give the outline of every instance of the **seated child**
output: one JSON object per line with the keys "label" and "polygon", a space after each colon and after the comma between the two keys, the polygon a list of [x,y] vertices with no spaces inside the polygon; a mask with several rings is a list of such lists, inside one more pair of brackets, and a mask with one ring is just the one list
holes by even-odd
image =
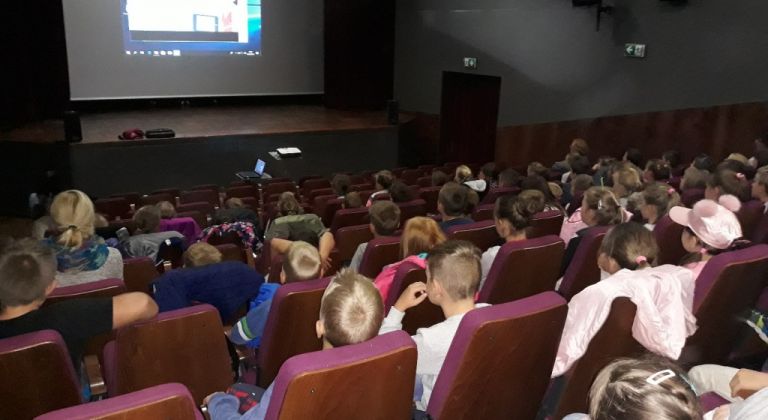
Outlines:
{"label": "seated child", "polygon": [[680,205],[680,197],[674,188],[664,183],[653,183],[646,186],[642,193],[642,201],[640,207],[640,212],[645,222],[645,227],[650,230],[653,231],[657,222],[666,215],[672,207]]}
{"label": "seated child", "polygon": [[652,268],[659,252],[653,233],[637,223],[629,222],[614,226],[605,237],[599,250],[598,266],[610,276],[590,286],[574,296],[568,305],[568,312],[552,375],[556,377],[566,373],[575,362],[585,353],[592,338],[599,331],[609,314],[613,300],[619,297],[628,297],[638,307],[632,330],[633,337],[649,351],[675,359],[679,357],[686,340],[696,330],[696,320],[692,312],[695,283],[691,271],[685,268],[668,265]]}
{"label": "seated child", "polygon": [[[393,236],[399,227],[401,211],[397,205],[387,200],[380,200],[373,203],[369,208],[369,217],[370,219],[369,228],[374,237],[389,236]],[[349,268],[355,270],[359,270],[361,261],[367,247],[368,243],[364,242],[359,245],[352,258]]]}
{"label": "seated child", "polygon": [[216,247],[205,242],[197,242],[190,246],[185,252],[183,258],[185,267],[187,268],[202,267],[208,265],[219,263],[222,261],[222,254]]}
{"label": "seated child", "polygon": [[[322,298],[319,319],[316,324],[317,337],[323,339],[323,350],[364,342],[377,335],[383,319],[383,303],[378,292],[369,280],[351,270],[345,269],[335,276],[326,289]],[[243,418],[250,420],[264,419],[267,413],[274,384],[273,382],[262,395],[259,404],[247,411],[240,418],[238,409],[241,404],[237,397],[224,393],[216,393],[205,398],[211,420]]]}
{"label": "seated child", "polygon": [[273,297],[279,286],[283,284],[319,278],[321,274],[321,263],[320,256],[316,248],[305,242],[297,241],[292,243],[287,254],[284,259],[279,284],[273,283],[264,283],[260,288],[256,306],[249,310],[246,316],[240,319],[231,329],[228,336],[231,342],[242,345],[248,344],[249,347],[255,348],[259,346],[261,336],[267,321],[271,307]]}
{"label": "seated child", "polygon": [[471,212],[470,197],[470,190],[469,189],[454,182],[448,182],[441,189],[438,196],[437,210],[443,219],[439,224],[441,229],[445,232],[449,228],[455,226],[474,223],[469,214]]}
{"label": "seated child", "polygon": [[[414,397],[417,410],[426,410],[436,380],[460,323],[465,314],[475,308],[491,306],[483,303],[475,304],[474,297],[478,289],[481,272],[479,248],[468,242],[454,240],[435,246],[429,253],[427,260],[427,284],[420,282],[411,284],[402,294],[390,310],[381,327],[379,335],[402,328],[402,320],[407,310],[419,304],[428,298],[432,303],[441,307],[445,316],[446,320],[430,327],[419,329],[413,338],[416,343],[418,354],[416,373],[416,391]],[[422,388],[422,392],[417,391]]]}
{"label": "seated child", "polygon": [[183,235],[175,231],[159,231],[161,220],[161,213],[159,208],[154,205],[145,205],[138,209],[134,215],[133,220],[136,224],[137,229],[136,234],[127,238],[121,240],[121,245],[124,256],[131,258],[146,256],[156,261],[159,249],[161,244],[168,239],[175,238],[184,239]]}

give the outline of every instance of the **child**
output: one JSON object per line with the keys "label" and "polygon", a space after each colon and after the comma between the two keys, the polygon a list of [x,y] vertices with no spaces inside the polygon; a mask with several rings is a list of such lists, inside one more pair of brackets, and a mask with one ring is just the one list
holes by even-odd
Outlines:
{"label": "child", "polygon": [[431,393],[454,336],[464,315],[475,308],[490,306],[486,304],[475,304],[474,297],[478,289],[481,273],[479,249],[469,242],[463,241],[448,241],[432,249],[427,258],[427,284],[420,282],[411,284],[392,307],[384,321],[379,334],[401,329],[405,311],[419,304],[428,298],[432,303],[441,307],[445,316],[446,320],[431,327],[419,329],[413,338],[416,343],[418,354],[416,373],[416,390],[423,386],[423,392],[414,394],[417,409],[426,411]]}
{"label": "child", "polygon": [[590,341],[602,326],[609,314],[613,300],[618,297],[628,297],[638,306],[632,331],[634,338],[650,351],[675,359],[679,357],[686,340],[696,330],[696,320],[692,313],[693,298],[695,284],[691,271],[685,268],[668,265],[652,268],[658,254],[658,247],[652,233],[638,223],[630,222],[617,225],[607,234],[601,245],[597,262],[601,270],[607,273],[608,278],[588,287],[573,297],[568,306],[568,313],[552,375],[556,377],[566,373],[570,368],[586,351]]}
{"label": "child", "polygon": [[411,262],[424,269],[426,263],[425,259],[429,250],[446,241],[446,237],[435,221],[431,218],[418,216],[410,219],[406,222],[405,228],[401,237],[400,250],[401,261],[396,262],[386,266],[373,282],[379,290],[384,301],[386,301],[397,269],[405,262]]}
{"label": "child", "polygon": [[351,179],[349,175],[345,174],[336,174],[331,181],[331,186],[334,192],[337,196],[337,198],[343,199],[350,191],[351,183]]}
{"label": "child", "polygon": [[[399,207],[390,201],[385,200],[381,200],[374,203],[369,209],[369,215],[370,219],[369,228],[374,237],[389,236],[393,236],[400,225],[400,217],[401,211]],[[368,244],[368,242],[364,242],[359,245],[350,263],[349,267],[357,272]]]}
{"label": "child", "polygon": [[643,173],[643,181],[647,184],[658,182],[664,182],[669,180],[671,176],[671,167],[662,159],[650,159],[645,166],[645,170]]}
{"label": "child", "polygon": [[359,193],[355,191],[353,191],[346,194],[343,199],[342,206],[345,209],[355,209],[363,207],[362,199]]}
{"label": "child", "polygon": [[271,307],[273,296],[279,286],[283,284],[319,278],[321,274],[321,259],[317,249],[305,242],[297,241],[292,243],[285,257],[280,275],[280,284],[270,283],[265,283],[261,286],[257,299],[258,305],[251,309],[245,317],[241,318],[231,330],[228,336],[231,342],[242,345],[247,344],[253,348],[258,347]]}
{"label": "child", "polygon": [[41,330],[51,329],[59,332],[65,342],[76,372],[81,372],[81,361],[87,341],[94,336],[120,328],[134,322],[147,320],[155,316],[158,311],[157,305],[147,294],[135,292],[122,294],[111,298],[88,298],[72,299],[42,307],[43,303],[57,285],[55,278],[56,268],[56,260],[53,250],[34,240],[29,239],[19,241],[6,247],[2,252],[0,259],[0,339]]}
{"label": "child", "polygon": [[[639,359],[618,359],[601,370],[590,389],[589,420],[636,419],[673,420],[701,420],[703,414],[695,392],[684,372],[671,360],[652,355]],[[585,419],[585,415],[570,415],[565,418],[571,420]]]}
{"label": "child", "polygon": [[184,266],[187,268],[202,267],[208,265],[219,263],[222,261],[222,254],[216,247],[205,242],[199,242],[190,246],[185,252],[183,257],[184,261]]}
{"label": "child", "polygon": [[641,177],[637,168],[625,162],[617,164],[612,174],[612,178],[613,192],[621,206],[626,209],[628,198],[630,195],[641,190],[642,186]]}
{"label": "child", "polygon": [[716,200],[722,195],[732,195],[744,202],[749,200],[750,194],[749,185],[745,175],[740,172],[736,172],[726,169],[719,169],[710,175],[706,183],[705,198],[711,200]]}
{"label": "child", "polygon": [[444,185],[444,184],[448,182],[448,175],[444,172],[440,170],[434,170],[431,175],[431,185],[434,187],[440,187]]}
{"label": "child", "polygon": [[[538,191],[532,190],[525,190],[539,195],[538,206],[536,206],[537,200],[531,200],[527,201],[519,196],[507,195],[499,197],[496,202],[494,209],[494,218],[497,234],[507,243],[512,242],[523,241],[527,239],[527,234],[526,230],[531,226],[531,219],[533,215],[537,213],[538,207],[543,207],[544,197]],[[482,254],[481,262],[482,270],[482,277],[478,290],[482,289],[484,283],[501,246],[495,246],[490,248]]]}
{"label": "child", "polygon": [[154,205],[145,205],[137,210],[133,217],[133,220],[137,226],[136,234],[124,240],[121,244],[124,255],[128,257],[136,257],[147,256],[154,260],[156,260],[160,245],[168,239],[176,238],[183,239],[183,235],[175,231],[168,231],[160,232],[161,216],[160,209]]}
{"label": "child", "polygon": [[743,248],[752,244],[748,241],[742,239],[741,226],[735,214],[742,205],[736,197],[729,195],[719,197],[718,202],[706,199],[699,201],[691,210],[684,207],[673,207],[669,212],[670,217],[675,223],[685,226],[681,239],[684,249],[690,253],[683,261],[684,266],[692,270],[696,279],[712,256],[722,253]]}
{"label": "child", "polygon": [[680,195],[670,186],[663,183],[654,183],[647,186],[642,193],[642,203],[640,207],[640,212],[646,223],[645,227],[650,230],[653,231],[658,220],[665,216],[672,207],[680,205]]}
{"label": "child", "polygon": [[438,213],[442,216],[442,220],[439,225],[444,232],[450,227],[473,223],[475,222],[468,216],[470,208],[469,189],[454,182],[449,182],[442,187],[439,193],[437,207]]}
{"label": "child", "polygon": [[162,219],[172,219],[176,217],[177,213],[173,204],[168,201],[161,201],[156,204],[158,208]]}
{"label": "child", "polygon": [[[323,350],[364,342],[377,335],[383,319],[383,304],[379,294],[368,279],[351,270],[345,269],[335,276],[326,289],[322,297],[319,318],[316,324],[317,337],[323,339]],[[239,418],[251,420],[260,420],[266,417],[274,383],[274,381],[263,394],[258,405],[245,412],[241,418],[238,414],[239,400],[235,396],[223,393],[215,393],[205,399],[211,420]]]}
{"label": "child", "polygon": [[370,208],[374,201],[381,199],[380,195],[381,196],[389,195],[389,189],[391,185],[394,181],[394,175],[390,171],[386,170],[378,171],[374,176],[375,188],[375,192],[371,194],[365,206]]}
{"label": "child", "polygon": [[768,214],[768,166],[758,169],[755,177],[752,184],[751,188],[751,192],[752,198],[759,200],[764,206],[763,215]]}

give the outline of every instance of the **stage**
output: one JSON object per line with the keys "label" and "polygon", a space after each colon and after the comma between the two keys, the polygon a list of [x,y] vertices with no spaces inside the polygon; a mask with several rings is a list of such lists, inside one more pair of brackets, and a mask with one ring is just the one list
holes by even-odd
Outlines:
{"label": "stage", "polygon": [[[235,180],[235,172],[252,169],[257,159],[266,160],[266,171],[275,177],[290,177],[297,180],[308,175],[330,175],[336,172],[355,172],[368,169],[397,167],[399,125],[388,125],[385,111],[369,112],[330,110],[318,105],[229,106],[157,108],[81,114],[83,141],[67,146],[69,178],[73,186],[97,197],[124,192],[148,193],[153,190],[167,187],[188,188],[195,185],[212,183],[224,186]],[[0,139],[41,143],[58,143],[60,152],[64,125],[59,121],[46,121],[2,133]],[[176,132],[177,138],[144,140],[118,140],[118,133],[132,129],[170,128]],[[268,153],[279,147],[298,147],[303,152],[300,158],[277,160]]]}

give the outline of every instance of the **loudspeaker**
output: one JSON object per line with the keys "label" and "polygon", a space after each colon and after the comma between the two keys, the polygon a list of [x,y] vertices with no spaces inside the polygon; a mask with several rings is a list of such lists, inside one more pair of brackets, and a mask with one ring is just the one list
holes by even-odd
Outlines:
{"label": "loudspeaker", "polygon": [[397,125],[399,122],[399,102],[396,100],[387,100],[387,119],[389,124],[393,125]]}
{"label": "loudspeaker", "polygon": [[65,138],[66,142],[71,143],[77,143],[82,141],[82,131],[81,124],[78,111],[69,110],[64,112],[64,120]]}

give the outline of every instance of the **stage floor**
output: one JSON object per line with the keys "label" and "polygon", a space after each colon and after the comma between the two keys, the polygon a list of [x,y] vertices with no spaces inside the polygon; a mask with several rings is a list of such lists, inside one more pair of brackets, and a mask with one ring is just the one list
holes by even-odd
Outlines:
{"label": "stage floor", "polygon": [[[350,130],[381,129],[388,126],[385,111],[345,111],[328,109],[318,105],[227,106],[163,108],[153,108],[140,110],[82,114],[81,121],[83,136],[83,144],[119,142],[118,135],[123,131],[136,128],[144,130],[155,128],[169,128],[175,130],[177,138],[194,138],[239,135],[343,131]],[[60,140],[64,138],[62,121],[54,121],[39,122],[0,133],[0,140],[44,142]]]}

